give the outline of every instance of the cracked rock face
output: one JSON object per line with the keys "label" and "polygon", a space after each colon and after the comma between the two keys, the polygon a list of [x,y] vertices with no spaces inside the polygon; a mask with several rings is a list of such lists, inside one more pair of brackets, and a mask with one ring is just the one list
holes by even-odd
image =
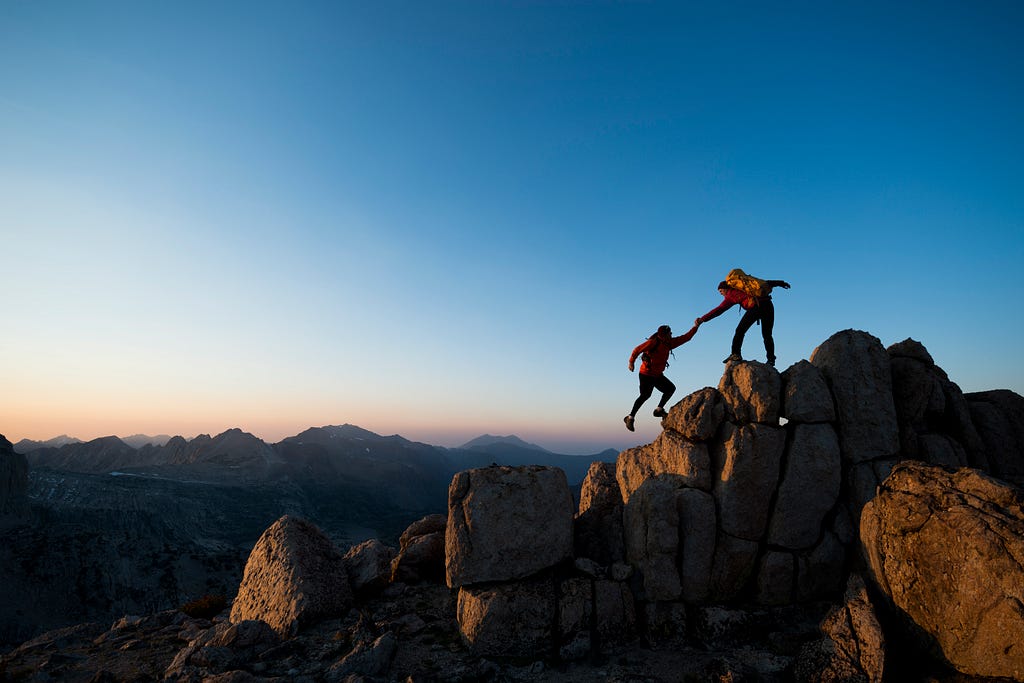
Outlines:
{"label": "cracked rock face", "polygon": [[823,639],[804,645],[794,666],[794,678],[800,683],[819,683],[845,681],[862,681],[866,683],[881,683],[885,667],[885,639],[873,605],[863,580],[859,574],[852,574],[848,582],[845,597],[845,604],[834,607],[822,622],[821,628]]}
{"label": "cracked rock face", "polygon": [[912,460],[897,464],[875,498],[864,507],[860,523],[861,539],[875,582],[898,608],[935,640],[948,660],[959,671],[970,675],[1024,679],[1024,509],[1019,491],[975,470],[963,469],[953,472]]}
{"label": "cracked rock face", "polygon": [[563,471],[557,468],[538,466],[494,466],[459,472],[450,485],[446,536],[446,575],[448,586],[453,588],[473,584],[524,578],[572,558],[574,503]]}
{"label": "cracked rock face", "polygon": [[814,350],[809,362],[820,369],[834,397],[840,442],[844,460],[856,462],[894,455],[899,451],[899,435],[896,411],[892,395],[892,380],[889,356],[879,340],[866,332],[847,330],[835,334]]}

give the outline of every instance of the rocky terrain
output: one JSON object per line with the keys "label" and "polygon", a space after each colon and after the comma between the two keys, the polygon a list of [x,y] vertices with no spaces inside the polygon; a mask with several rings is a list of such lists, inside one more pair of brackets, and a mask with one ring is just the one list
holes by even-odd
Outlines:
{"label": "rocky terrain", "polygon": [[[487,466],[459,470],[450,480],[443,513],[424,515],[392,543],[375,537],[346,548],[304,515],[286,513],[267,525],[248,555],[239,582],[222,598],[48,632],[11,650],[0,659],[0,677],[11,680],[332,681],[911,681],[1024,680],[1024,398],[1006,390],[964,395],[920,345],[910,339],[885,349],[871,334],[847,329],[826,340],[811,356],[781,373],[756,361],[729,364],[717,388],[704,388],[673,405],[656,441],[591,465],[577,501],[563,470],[545,465]],[[9,447],[0,460],[0,504],[7,521],[26,513],[28,464]]]}
{"label": "rocky terrain", "polygon": [[17,462],[18,484],[9,481],[5,490],[24,489],[18,513],[0,517],[0,635],[0,648],[14,645],[47,630],[96,619],[113,620],[126,613],[143,614],[173,608],[207,594],[232,595],[241,579],[243,561],[262,532],[285,513],[312,520],[342,549],[372,537],[394,543],[411,521],[445,508],[448,483],[458,470],[499,462],[506,464],[541,461],[561,464],[579,486],[593,458],[614,459],[614,452],[589,457],[558,455],[506,437],[477,440],[460,449],[446,449],[347,426],[312,428],[273,445],[235,428],[213,437],[132,437],[138,448],[114,436],[83,442],[63,435],[49,443],[20,442],[12,450],[4,439],[0,443],[8,464]]}

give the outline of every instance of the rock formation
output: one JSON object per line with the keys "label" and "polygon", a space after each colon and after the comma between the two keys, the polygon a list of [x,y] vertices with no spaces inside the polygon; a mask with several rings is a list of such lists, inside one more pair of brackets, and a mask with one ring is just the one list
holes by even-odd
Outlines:
{"label": "rock formation", "polygon": [[351,547],[346,553],[344,557],[345,568],[354,594],[358,596],[377,593],[390,583],[392,575],[392,564],[396,555],[394,550],[377,539],[370,539],[362,543]]}
{"label": "rock formation", "polygon": [[554,638],[560,588],[549,570],[573,557],[573,501],[564,473],[558,469],[536,466],[511,468],[495,466],[459,473],[450,486],[445,549],[446,580],[449,587],[458,588],[458,621],[464,638],[478,652],[500,656],[518,656],[547,651]]}
{"label": "rock formation", "polygon": [[974,676],[1005,677],[1024,681],[1024,498],[1020,492],[971,468],[952,471],[909,460],[896,466],[876,497],[865,506],[861,520],[861,539],[873,578],[887,598],[920,629],[935,640],[943,656],[961,672]]}
{"label": "rock formation", "polygon": [[285,516],[273,524],[261,537],[250,555],[231,613],[231,623],[237,623],[249,620],[261,620],[283,637],[295,635],[303,626],[314,621],[344,614],[352,604],[352,593],[342,556],[321,531],[305,520]]}
{"label": "rock formation", "polygon": [[836,410],[843,457],[853,464],[879,458],[895,457],[899,450],[898,428],[892,392],[892,379],[889,357],[878,339],[867,333],[853,330],[847,330],[835,334],[815,349],[809,361],[821,370],[830,389]]}
{"label": "rock formation", "polygon": [[[847,515],[840,503],[842,463],[833,399],[821,370],[805,361],[781,375],[772,367],[756,362],[729,364],[718,389],[706,388],[689,395],[671,408],[663,423],[664,431],[653,443],[622,452],[615,467],[623,504],[624,543],[629,561],[637,571],[638,594],[646,600],[710,603],[749,599],[766,604],[782,604],[821,597],[836,591],[842,582],[850,531],[838,538]],[[838,352],[831,353],[837,364],[845,362]],[[590,513],[581,506],[580,519]]]}
{"label": "rock formation", "polygon": [[453,479],[449,491],[446,539],[446,575],[448,586],[454,588],[474,584],[525,578],[573,557],[573,500],[564,473],[559,469],[536,466],[512,467],[495,466],[458,473]]}
{"label": "rock formation", "polygon": [[401,535],[399,539],[400,547],[397,555],[392,563],[391,580],[412,583],[423,581],[442,582],[445,577],[445,544],[447,517],[441,514],[434,514],[423,518],[409,526]]}
{"label": "rock formation", "polygon": [[794,666],[794,678],[800,683],[834,683],[856,681],[867,683],[881,683],[885,667],[885,638],[873,604],[864,581],[858,574],[851,574],[845,594],[845,603],[832,609],[822,622],[822,638],[803,647]]}
{"label": "rock formation", "polygon": [[1007,390],[993,390],[965,395],[973,423],[979,432],[989,466],[987,469],[994,475],[1018,483],[1024,483],[1024,397]]}
{"label": "rock formation", "polygon": [[206,670],[224,670],[228,671],[241,669],[281,642],[279,635],[265,620],[243,620],[237,623],[221,622],[201,632],[177,653],[165,673],[165,679],[176,680],[189,680],[202,677]]}
{"label": "rock formation", "polygon": [[[859,539],[867,546],[866,530],[878,527],[876,490],[902,460],[922,461],[947,467],[986,466],[990,460],[985,438],[1015,445],[1011,401],[1006,399],[990,422],[1003,428],[1000,436],[974,426],[969,402],[919,343],[909,339],[886,349],[870,334],[851,330],[835,334],[805,360],[780,373],[756,361],[728,365],[718,389],[706,388],[681,399],[663,420],[663,431],[653,443],[621,452],[615,467],[616,492],[609,466],[594,465],[588,474],[576,519],[576,553],[597,566],[590,574],[605,577],[623,554],[632,573],[628,583],[649,637],[655,629],[687,630],[685,612],[672,606],[748,605],[783,606],[833,597],[840,592],[850,569],[860,563]],[[460,594],[459,619],[464,635],[481,654],[498,656],[542,650],[551,642],[565,642],[566,632],[553,632],[550,614],[524,620],[527,606],[564,601],[564,586],[580,577],[565,574],[512,582],[490,574],[486,586]],[[865,680],[880,680],[885,643],[863,584],[849,585],[846,606],[824,621],[825,642],[817,652],[818,660],[832,652],[827,668],[836,681],[852,671]],[[1018,634],[1011,622],[1021,598],[1008,590],[973,604],[1004,626],[1003,656],[986,649],[985,656],[1003,658],[1005,666],[997,675],[1021,678],[1009,653]],[[957,646],[947,638],[940,650],[961,672],[972,670],[946,649]],[[962,614],[947,614],[934,607],[930,613],[946,615],[934,629],[965,621]],[[938,510],[951,498],[934,491],[925,498]],[[457,496],[484,496],[490,486],[462,488]],[[899,586],[928,586],[920,576],[901,576]],[[523,507],[534,507],[539,492],[520,496]],[[1011,470],[1014,459],[1001,455],[994,460]],[[863,508],[875,498],[866,518],[857,530]],[[448,563],[457,563],[459,552],[449,546]],[[1012,549],[1005,572],[1015,578]],[[995,541],[976,556],[994,556]],[[491,604],[487,626],[477,614]],[[1002,535],[1002,548],[1012,548],[1009,531]],[[938,540],[932,552],[947,558],[958,554],[941,552]],[[871,579],[886,576],[872,563]],[[937,586],[927,588],[928,595],[943,595]],[[887,544],[880,557],[897,553]],[[961,576],[969,564],[965,561],[956,568]],[[971,647],[982,648],[971,632]],[[948,581],[940,571],[932,578]],[[595,613],[593,604],[580,613]],[[922,559],[907,560],[916,568]]]}
{"label": "rock formation", "polygon": [[574,525],[575,543],[575,556],[590,558],[601,565],[609,566],[624,560],[622,508],[623,500],[615,476],[615,467],[612,463],[596,462],[591,465],[581,489],[579,506]]}
{"label": "rock formation", "polygon": [[931,356],[920,342],[909,339],[889,347],[893,380],[893,389],[900,434],[901,457],[915,459],[956,468],[966,466],[989,469],[985,448],[973,424],[968,403],[961,391],[934,362]]}

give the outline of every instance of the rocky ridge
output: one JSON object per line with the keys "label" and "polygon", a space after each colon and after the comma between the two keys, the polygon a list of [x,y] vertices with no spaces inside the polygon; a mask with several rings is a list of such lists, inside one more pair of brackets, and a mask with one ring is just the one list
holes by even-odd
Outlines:
{"label": "rocky ridge", "polygon": [[[918,343],[908,340],[887,349],[867,332],[839,332],[783,374],[754,361],[728,365],[718,387],[700,390],[673,405],[655,442],[620,454],[615,464],[594,463],[575,511],[563,472],[549,467],[490,467],[460,472],[450,482],[447,511],[408,528],[398,552],[369,540],[341,556],[313,525],[286,516],[270,527],[250,553],[235,608],[204,617],[174,612],[125,619],[108,628],[89,624],[41,636],[1,658],[0,673],[18,681],[79,676],[94,680],[248,681],[693,680],[839,681],[1024,679],[1021,646],[1024,623],[1024,514],[1019,484],[1021,396],[963,395]],[[136,679],[124,674],[127,658],[136,662]]]}

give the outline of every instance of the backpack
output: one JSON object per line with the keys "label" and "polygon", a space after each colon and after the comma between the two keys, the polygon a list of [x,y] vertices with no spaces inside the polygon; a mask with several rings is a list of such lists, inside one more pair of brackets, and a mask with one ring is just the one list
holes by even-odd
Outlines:
{"label": "backpack", "polygon": [[755,297],[764,297],[770,294],[771,289],[765,280],[747,274],[741,269],[736,268],[730,271],[725,279],[726,284],[733,288]]}
{"label": "backpack", "polygon": [[[656,332],[655,334],[651,335],[648,339],[654,341],[654,344],[641,354],[641,362],[648,365],[652,359],[649,351],[656,347],[662,343]],[[670,355],[674,357],[674,353],[670,350]],[[670,365],[666,362],[666,368]]]}

